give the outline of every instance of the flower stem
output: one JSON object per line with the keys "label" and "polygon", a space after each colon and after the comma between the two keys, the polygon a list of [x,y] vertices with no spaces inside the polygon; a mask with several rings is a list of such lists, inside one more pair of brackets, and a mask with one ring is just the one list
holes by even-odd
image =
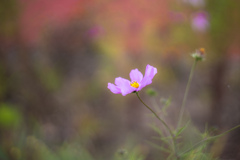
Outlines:
{"label": "flower stem", "polygon": [[193,65],[194,66],[192,66],[188,81],[184,95],[183,101],[181,106],[179,118],[178,122],[177,129],[180,127],[182,120],[184,112],[185,106],[186,101],[188,94],[192,79],[196,65],[198,60],[196,58]]}
{"label": "flower stem", "polygon": [[138,93],[137,91],[136,94],[138,98],[144,105],[145,106],[150,110],[161,123],[166,127],[172,138],[173,146],[175,155],[178,160],[179,158],[179,157],[177,153],[176,142],[176,140],[175,136],[168,125],[167,125],[165,121],[160,118],[156,113],[155,111],[154,111],[147,105],[143,102]]}
{"label": "flower stem", "polygon": [[200,141],[195,144],[190,148],[180,154],[180,156],[192,150],[201,144],[201,143],[213,140],[222,136],[240,127],[240,125],[236,126],[227,131],[224,132],[218,135],[207,138]]}

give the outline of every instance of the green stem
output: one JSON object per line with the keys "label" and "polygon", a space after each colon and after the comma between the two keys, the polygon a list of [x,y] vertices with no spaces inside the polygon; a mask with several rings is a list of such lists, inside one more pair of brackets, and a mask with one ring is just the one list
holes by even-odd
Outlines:
{"label": "green stem", "polygon": [[172,138],[172,139],[174,150],[175,155],[178,160],[179,158],[177,154],[176,141],[176,140],[175,136],[168,125],[167,125],[165,121],[160,118],[156,113],[156,112],[152,110],[149,106],[144,103],[138,94],[138,92],[136,92],[136,94],[139,100],[150,110],[161,123],[166,127]]}
{"label": "green stem", "polygon": [[183,101],[181,107],[180,112],[179,119],[178,123],[177,128],[179,128],[181,124],[184,112],[185,106],[186,101],[188,94],[192,79],[196,65],[198,60],[196,58],[194,62],[194,63],[191,69],[190,75],[188,81],[184,95]]}
{"label": "green stem", "polygon": [[240,127],[240,125],[234,127],[233,128],[218,135],[211,137],[210,137],[206,139],[204,139],[200,141],[195,144],[190,148],[183,152],[178,156],[180,156],[190,151],[200,145],[200,144],[204,142],[213,140],[226,134],[230,132],[239,127]]}

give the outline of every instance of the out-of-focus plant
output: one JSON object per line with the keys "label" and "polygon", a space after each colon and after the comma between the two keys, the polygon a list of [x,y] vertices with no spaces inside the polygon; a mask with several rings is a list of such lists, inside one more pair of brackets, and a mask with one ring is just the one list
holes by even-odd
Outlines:
{"label": "out-of-focus plant", "polygon": [[114,159],[115,160],[144,160],[146,156],[142,153],[141,147],[137,146],[132,149],[127,150],[125,149],[121,149],[115,154]]}
{"label": "out-of-focus plant", "polygon": [[22,118],[21,114],[19,112],[16,108],[11,105],[6,103],[2,103],[1,105],[0,103],[0,128],[6,128],[4,129],[14,128],[18,127],[21,122]]}
{"label": "out-of-focus plant", "polygon": [[[183,122],[183,117],[185,110],[185,105],[193,76],[195,68],[196,68],[197,62],[201,61],[205,59],[205,48],[201,48],[196,50],[192,55],[194,62],[192,67],[190,73],[187,85],[185,90],[183,99],[176,128],[173,128],[168,125],[164,117],[168,115],[166,111],[172,100],[170,99],[164,101],[164,106],[162,109],[162,113],[165,113],[160,116],[140,98],[139,93],[141,89],[147,85],[151,84],[153,78],[157,72],[157,69],[149,65],[147,65],[144,78],[141,72],[136,69],[132,70],[130,73],[131,82],[123,78],[119,77],[115,79],[115,85],[111,83],[108,83],[108,89],[115,94],[120,94],[120,93],[124,96],[131,93],[135,93],[142,104],[150,110],[153,114],[163,125],[167,132],[167,135],[161,127],[161,129],[155,125],[151,125],[152,129],[158,133],[159,137],[153,137],[156,139],[161,141],[161,147],[157,144],[150,142],[150,144],[159,149],[164,153],[167,154],[167,159],[174,159],[178,160],[183,159],[196,159],[209,160],[214,158],[207,150],[208,143],[213,141],[222,136],[232,131],[240,126],[240,124],[218,135],[211,136],[208,130],[202,133],[193,125],[190,125],[190,120]],[[191,142],[187,136],[188,134],[193,135],[195,140],[198,141]],[[152,96],[155,96],[156,94],[154,90],[147,90],[147,93]]]}

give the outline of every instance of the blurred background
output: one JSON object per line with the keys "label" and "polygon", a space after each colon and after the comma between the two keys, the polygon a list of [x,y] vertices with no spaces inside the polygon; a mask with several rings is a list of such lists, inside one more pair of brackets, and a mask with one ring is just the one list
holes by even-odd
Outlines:
{"label": "blurred background", "polygon": [[[222,132],[240,123],[240,116],[240,1],[218,0],[94,0],[0,0],[0,160],[7,160],[72,160],[114,160],[117,154],[133,153],[143,156],[148,160],[159,159],[160,154],[158,150],[149,145],[146,141],[155,141],[150,137],[156,133],[148,126],[156,119],[148,115],[151,113],[140,103],[134,93],[126,96],[112,94],[107,88],[107,82],[114,83],[114,79],[120,76],[128,79],[130,70],[137,68],[144,74],[147,63],[157,68],[158,72],[151,85],[143,89],[139,94],[151,107],[152,103],[161,108],[161,99],[172,97],[170,116],[166,119],[171,126],[176,126],[179,111],[190,70],[194,60],[190,56],[195,50],[201,47],[206,49],[206,60],[198,63],[194,75],[186,107],[193,122],[199,130],[203,131],[206,125],[217,128]],[[221,139],[220,143],[210,146],[210,150],[213,155],[222,159],[240,159],[240,128]],[[152,97],[145,92],[152,87],[158,94]]]}

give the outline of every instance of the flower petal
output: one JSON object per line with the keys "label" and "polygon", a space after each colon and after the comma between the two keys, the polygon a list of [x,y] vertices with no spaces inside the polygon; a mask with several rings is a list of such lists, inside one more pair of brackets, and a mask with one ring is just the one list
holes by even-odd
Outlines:
{"label": "flower petal", "polygon": [[141,82],[143,78],[143,76],[141,72],[137,69],[133,69],[135,70],[131,70],[130,75],[131,81],[133,82],[134,81]]}
{"label": "flower petal", "polygon": [[108,83],[108,90],[109,88],[111,92],[115,94],[120,94],[121,93],[121,89],[115,85],[111,83]]}
{"label": "flower petal", "polygon": [[130,81],[126,79],[119,77],[115,79],[115,83],[118,87],[119,88],[121,89],[121,92],[123,96],[127,95],[127,94],[131,93],[137,89],[130,86]]}
{"label": "flower petal", "polygon": [[153,77],[154,77],[157,72],[157,69],[156,68],[149,65],[147,65],[146,68],[144,77],[141,83],[141,85],[139,89],[139,90],[146,86],[147,85],[151,84],[152,82]]}

